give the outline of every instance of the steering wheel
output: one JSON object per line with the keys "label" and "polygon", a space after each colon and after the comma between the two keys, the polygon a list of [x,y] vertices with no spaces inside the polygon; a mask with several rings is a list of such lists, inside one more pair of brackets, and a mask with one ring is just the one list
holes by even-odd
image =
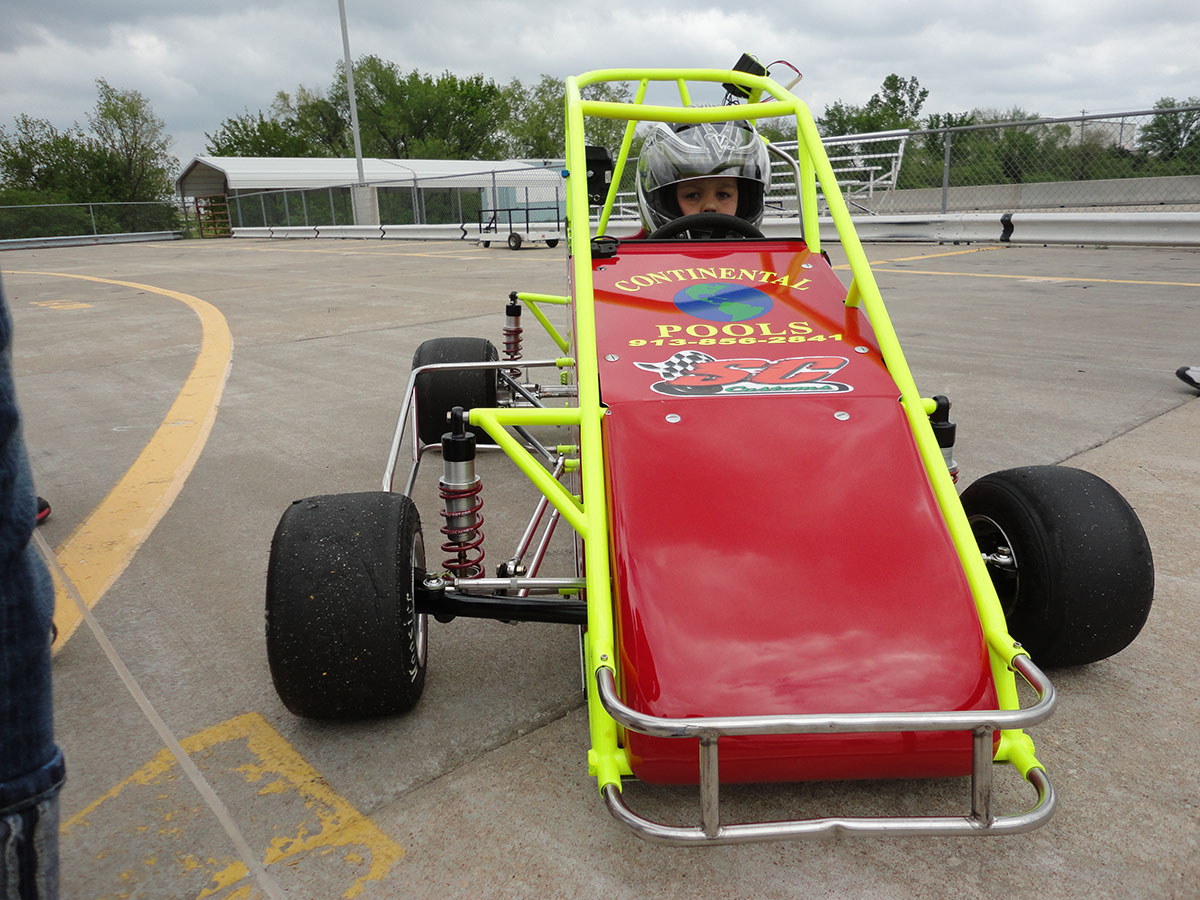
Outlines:
{"label": "steering wheel", "polygon": [[752,238],[764,238],[762,232],[752,224],[735,216],[718,213],[698,213],[677,218],[658,228],[647,237],[651,240],[663,240],[675,237],[684,232],[694,230],[707,233],[710,239],[716,239],[730,235]]}

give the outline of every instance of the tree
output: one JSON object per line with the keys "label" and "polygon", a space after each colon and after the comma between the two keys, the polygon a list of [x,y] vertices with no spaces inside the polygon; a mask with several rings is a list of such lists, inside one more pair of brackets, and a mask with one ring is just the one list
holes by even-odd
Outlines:
{"label": "tree", "polygon": [[22,202],[70,202],[77,199],[87,199],[86,190],[89,183],[87,168],[88,163],[87,138],[78,125],[63,131],[56,129],[50,122],[22,114],[16,117],[13,130],[0,125],[0,182],[9,198],[16,192],[42,199],[28,199]]}
{"label": "tree", "polygon": [[[922,127],[932,133],[940,130],[964,127],[976,124],[977,118],[974,112],[967,113],[934,113],[928,116]],[[922,143],[926,152],[933,156],[944,152],[944,134],[930,133],[922,136]]]}
{"label": "tree", "polygon": [[508,128],[508,154],[518,158],[561,158],[564,153],[565,141],[564,114],[565,92],[562,79],[544,73],[536,84],[526,87],[519,79],[515,79],[504,88],[511,112]]}
{"label": "tree", "polygon": [[94,111],[87,116],[91,132],[85,132],[78,124],[61,131],[49,122],[24,115],[17,116],[13,130],[0,126],[0,178],[8,189],[20,189],[41,198],[40,202],[156,201],[173,195],[173,175],[179,161],[168,152],[172,139],[142,93],[115,89],[103,79],[97,79],[98,100]]}
{"label": "tree", "polygon": [[879,130],[892,129],[914,129],[918,127],[920,111],[930,91],[921,87],[915,75],[905,79],[895,74],[890,74],[884,80],[881,86],[881,91],[873,95],[867,105],[868,111],[878,116],[885,125]]}
{"label": "tree", "polygon": [[273,117],[267,118],[260,109],[256,114],[246,110],[242,115],[225,119],[213,134],[206,133],[206,153],[219,156],[271,157],[307,157],[328,155],[322,149],[300,133],[293,122]]}
{"label": "tree", "polygon": [[756,128],[760,135],[772,143],[789,142],[795,142],[797,138],[795,119],[785,118],[760,119],[756,124]]}
{"label": "tree", "polygon": [[145,201],[162,199],[173,194],[173,173],[179,169],[179,160],[169,153],[173,139],[166,133],[164,121],[154,113],[146,97],[136,90],[117,90],[101,78],[96,81],[99,96],[95,111],[87,116],[95,140],[91,142],[93,174],[107,182],[109,189],[106,199],[125,201]]}
{"label": "tree", "polygon": [[[363,155],[380,157],[466,159],[494,158],[504,153],[503,128],[507,121],[509,110],[503,91],[492,81],[479,74],[460,79],[448,71],[435,78],[415,70],[405,74],[395,64],[368,54],[354,63],[355,87]],[[338,62],[336,77],[330,89],[330,101],[348,117],[349,103],[344,76],[344,65]]]}
{"label": "tree", "polygon": [[[1159,113],[1153,116],[1150,122],[1142,129],[1138,139],[1139,148],[1164,161],[1172,160],[1188,147],[1200,144],[1200,111],[1191,110],[1178,113]],[[1153,107],[1158,110],[1172,110],[1180,106],[1200,106],[1200,97],[1191,97],[1183,104],[1179,103],[1172,97],[1163,97]]]}
{"label": "tree", "polygon": [[179,162],[169,154],[170,138],[144,96],[135,91],[120,91],[101,79],[97,81],[98,99],[94,112],[88,115],[90,131],[86,132],[77,124],[61,131],[46,120],[17,115],[12,129],[0,125],[0,204],[42,206],[24,213],[19,227],[12,234],[4,230],[0,237],[23,237],[100,232],[160,231],[178,227],[176,209],[169,203],[145,203],[100,207],[48,207],[44,204],[72,204],[167,200],[173,194],[173,172]]}
{"label": "tree", "polygon": [[822,135],[829,137],[901,129],[912,129],[918,127],[920,110],[928,96],[928,90],[921,87],[915,75],[905,79],[895,74],[889,74],[883,81],[880,89],[862,106],[851,105],[839,100],[826,107],[824,115],[817,119],[818,128]]}
{"label": "tree", "polygon": [[[516,78],[504,89],[511,112],[508,127],[508,154],[519,158],[562,158],[565,152],[565,85],[562,79],[544,73],[536,84],[527,88]],[[626,123],[618,120],[594,119],[587,123],[587,139],[589,144],[606,147],[614,156],[624,136]],[[600,83],[583,87],[581,94],[585,99],[613,102],[627,102],[631,96],[629,85],[618,83]]]}
{"label": "tree", "polygon": [[353,141],[350,130],[351,126],[348,107],[341,109],[330,99],[318,92],[311,91],[300,84],[296,90],[294,100],[285,92],[279,90],[272,105],[272,117],[286,124],[290,133],[294,134],[309,146],[309,152],[299,155],[341,157],[349,155],[353,149]]}

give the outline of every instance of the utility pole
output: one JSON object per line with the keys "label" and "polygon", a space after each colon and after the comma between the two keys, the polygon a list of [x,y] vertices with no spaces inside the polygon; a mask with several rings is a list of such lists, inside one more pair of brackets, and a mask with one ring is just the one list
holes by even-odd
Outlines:
{"label": "utility pole", "polygon": [[356,157],[359,184],[365,184],[365,179],[361,147],[353,71],[346,19],[345,6],[344,0],[338,0],[341,29],[344,53],[345,71],[351,119],[353,139]]}
{"label": "utility pole", "polygon": [[367,185],[364,170],[352,63],[349,43],[344,0],[338,0],[344,55],[345,73],[350,110],[353,140],[357,166],[358,182],[350,188],[354,225],[379,225],[378,199],[374,188]]}

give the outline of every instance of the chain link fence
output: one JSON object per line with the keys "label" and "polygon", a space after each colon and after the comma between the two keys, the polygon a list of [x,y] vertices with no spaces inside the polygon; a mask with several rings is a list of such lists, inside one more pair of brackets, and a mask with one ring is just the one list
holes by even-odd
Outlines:
{"label": "chain link fence", "polygon": [[[921,215],[963,212],[1066,211],[1200,211],[1200,105],[1171,108],[825,138],[824,145],[852,215]],[[774,160],[767,215],[793,213],[796,207],[795,181],[790,167],[784,161]],[[632,159],[621,179],[617,213],[636,217],[636,164]],[[776,145],[794,155],[796,143]]]}
{"label": "chain link fence", "polygon": [[184,227],[184,216],[179,206],[172,202],[105,202],[97,203],[21,205],[15,206],[0,206],[0,240],[172,232],[182,231]]}
{"label": "chain link fence", "polygon": [[[370,185],[375,189],[380,223],[387,225],[459,225],[477,233],[502,232],[548,225],[560,227],[565,215],[565,193],[559,168],[528,168],[488,171],[473,174],[433,177]],[[234,228],[316,226],[337,226],[354,224],[350,184],[304,190],[294,189],[235,193],[229,197],[230,217]]]}
{"label": "chain link fence", "polygon": [[[826,148],[841,181],[852,213],[905,215],[1003,211],[1200,211],[1200,106],[1181,107],[902,132],[865,143],[861,135],[826,139]],[[884,175],[893,161],[897,163],[891,177],[863,178],[864,171]],[[786,176],[772,194],[794,190]]]}
{"label": "chain link fence", "polygon": [[[1001,211],[1200,211],[1200,105],[1172,108],[829,138],[824,143],[852,215],[919,215]],[[374,185],[381,225],[458,224],[467,233],[484,235],[563,227],[565,195],[558,167],[490,171]],[[195,230],[197,215],[172,203],[83,203],[0,207],[0,240],[79,235],[100,235]],[[350,184],[309,189],[236,192],[228,197],[230,224],[235,228],[341,225],[355,224]],[[797,198],[791,167],[776,159],[767,214],[794,213]],[[615,219],[637,221],[636,159],[630,159],[623,174],[614,211]],[[793,153],[796,145],[779,144]]]}
{"label": "chain link fence", "polygon": [[235,192],[228,197],[230,221],[234,228],[310,226],[319,225],[341,225],[354,224],[350,185],[341,186],[303,190],[284,190],[249,192]]}

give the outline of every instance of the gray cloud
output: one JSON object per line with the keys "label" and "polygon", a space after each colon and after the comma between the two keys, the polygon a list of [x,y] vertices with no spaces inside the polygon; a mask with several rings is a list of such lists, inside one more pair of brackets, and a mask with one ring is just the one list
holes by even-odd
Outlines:
{"label": "gray cloud", "polygon": [[[935,0],[862,0],[849,19],[842,10],[771,0],[744,11],[713,5],[686,9],[677,4],[615,0],[605,4],[547,4],[509,0],[460,0],[452,4],[386,0],[345,0],[353,55],[374,53],[408,69],[466,75],[480,72],[499,82],[630,66],[728,66],[746,49],[765,61],[788,59],[806,74],[797,90],[818,116],[834,100],[863,104],[888,74],[915,75],[930,93],[924,112],[1013,108],[1050,116],[1148,107],[1164,95],[1181,99],[1200,94],[1200,16],[1172,2],[1148,0],[1135,8],[1109,0],[1042,2],[1015,0],[1002,6]],[[51,0],[6,0],[6,27],[0,34],[0,124],[23,112],[63,126],[85,121],[95,102],[95,78],[144,93],[176,139],[175,150],[184,161],[203,151],[204,137],[229,116],[268,107],[277,91],[327,87],[342,52],[336,0],[211,0],[201,7],[167,5],[158,0],[115,0],[98,5]]]}

